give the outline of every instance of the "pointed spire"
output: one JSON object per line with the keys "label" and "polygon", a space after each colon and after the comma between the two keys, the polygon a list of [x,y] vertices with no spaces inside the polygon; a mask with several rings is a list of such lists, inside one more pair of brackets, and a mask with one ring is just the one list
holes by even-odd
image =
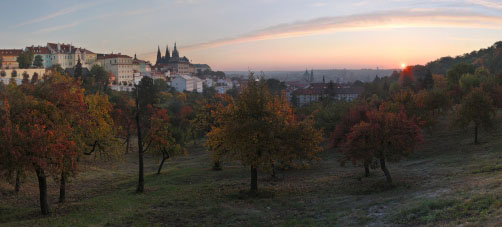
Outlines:
{"label": "pointed spire", "polygon": [[160,46],[158,46],[157,59],[156,64],[160,64],[162,60],[162,58],[160,50]]}
{"label": "pointed spire", "polygon": [[136,53],[134,55],[134,60],[137,60]]}
{"label": "pointed spire", "polygon": [[170,58],[170,54],[168,45],[166,45],[166,47],[165,58],[168,59]]}
{"label": "pointed spire", "polygon": [[172,57],[175,58],[179,58],[179,51],[178,53],[176,42],[174,44],[174,49],[172,53]]}

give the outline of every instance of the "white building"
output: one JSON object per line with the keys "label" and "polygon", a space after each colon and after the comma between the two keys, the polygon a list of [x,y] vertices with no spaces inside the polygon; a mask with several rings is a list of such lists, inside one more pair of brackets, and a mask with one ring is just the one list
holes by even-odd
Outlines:
{"label": "white building", "polygon": [[203,91],[203,87],[204,81],[197,77],[193,77],[195,81],[194,80],[195,84],[195,88],[198,93],[202,93]]}
{"label": "white building", "polygon": [[228,90],[233,88],[233,84],[231,80],[227,79],[218,79],[215,86],[215,89],[219,94],[223,94],[227,92]]}
{"label": "white building", "polygon": [[171,82],[171,86],[175,88],[177,92],[188,91],[193,91],[194,89],[194,84],[195,80],[191,77],[186,75],[179,75],[173,78]]}
{"label": "white building", "polygon": [[195,91],[201,93],[203,92],[203,85],[204,81],[197,77],[193,77],[186,75],[177,75],[171,81],[171,86],[175,88],[177,92],[188,91]]}
{"label": "white building", "polygon": [[134,82],[133,73],[133,61],[132,57],[126,55],[118,54],[102,54],[98,55],[98,61],[101,66],[108,72],[112,73],[115,77],[115,82],[118,84],[128,84]]}

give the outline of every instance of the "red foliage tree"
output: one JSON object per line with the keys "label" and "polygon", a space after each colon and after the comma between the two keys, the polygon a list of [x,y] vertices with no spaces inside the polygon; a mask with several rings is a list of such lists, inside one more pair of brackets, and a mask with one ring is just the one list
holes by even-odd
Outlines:
{"label": "red foliage tree", "polygon": [[406,114],[402,112],[398,114],[381,110],[372,110],[366,112],[366,120],[354,125],[346,136],[346,140],[341,145],[341,151],[344,156],[341,162],[350,161],[354,163],[378,160],[381,168],[385,175],[389,184],[393,183],[391,176],[386,166],[386,160],[397,161],[402,157],[416,149],[418,145],[423,142],[421,131],[415,122],[407,118]]}

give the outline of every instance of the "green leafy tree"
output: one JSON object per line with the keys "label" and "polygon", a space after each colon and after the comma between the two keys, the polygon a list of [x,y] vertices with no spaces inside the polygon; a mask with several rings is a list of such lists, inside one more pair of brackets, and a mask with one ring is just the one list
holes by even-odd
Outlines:
{"label": "green leafy tree", "polygon": [[24,51],[18,56],[17,61],[19,64],[19,68],[24,69],[30,68],[32,65],[32,64],[34,57],[33,53],[32,53],[28,51]]}
{"label": "green leafy tree", "polygon": [[37,57],[36,55],[34,59],[33,66],[34,66],[38,68],[42,68],[44,66],[43,61],[43,59],[41,55],[37,55]]}
{"label": "green leafy tree", "polygon": [[448,75],[446,77],[450,85],[454,85],[458,84],[461,77],[465,74],[474,74],[476,69],[474,65],[465,63],[459,63],[449,70],[446,75]]}
{"label": "green leafy tree", "polygon": [[488,130],[493,128],[495,119],[496,113],[492,100],[488,94],[484,92],[481,88],[475,88],[468,95],[463,98],[460,108],[457,110],[456,117],[454,121],[454,125],[461,128],[467,128],[469,125],[474,124],[474,140],[475,144],[478,144],[478,128],[481,127]]}

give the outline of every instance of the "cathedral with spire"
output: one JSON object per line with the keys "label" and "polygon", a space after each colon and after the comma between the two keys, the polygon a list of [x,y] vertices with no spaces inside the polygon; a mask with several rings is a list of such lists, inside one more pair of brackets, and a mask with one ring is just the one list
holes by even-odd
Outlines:
{"label": "cathedral with spire", "polygon": [[195,72],[195,67],[186,56],[180,57],[179,50],[178,52],[176,44],[175,42],[172,54],[169,50],[170,47],[166,46],[165,54],[163,57],[160,50],[160,45],[158,48],[156,63],[155,67],[163,71],[168,71],[174,74],[191,74]]}

